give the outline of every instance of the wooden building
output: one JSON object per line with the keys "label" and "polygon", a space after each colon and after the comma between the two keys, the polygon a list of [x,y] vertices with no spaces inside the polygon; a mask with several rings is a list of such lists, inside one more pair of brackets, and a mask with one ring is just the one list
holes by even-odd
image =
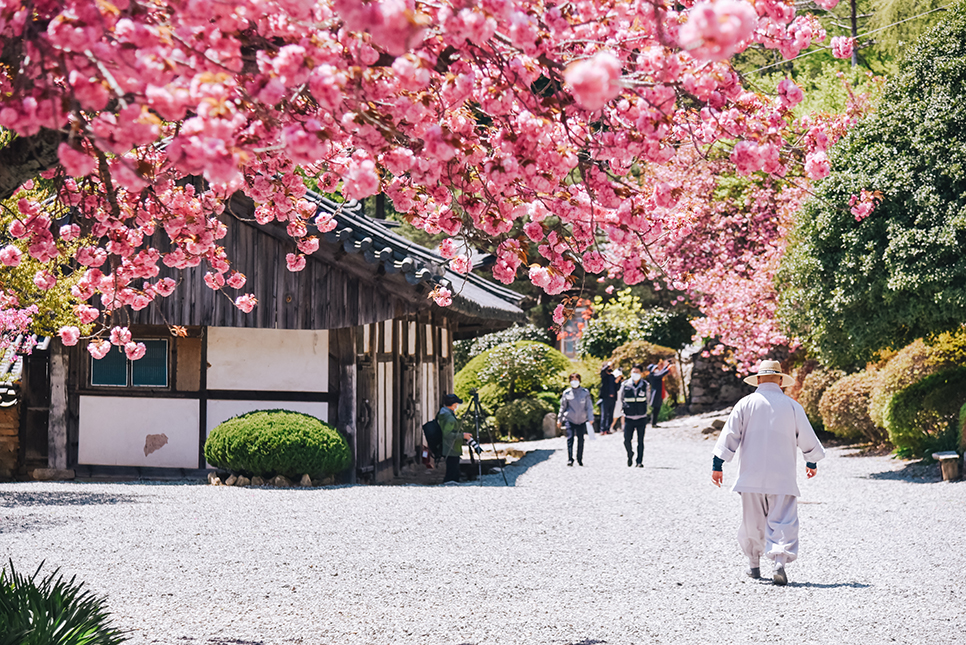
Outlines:
{"label": "wooden building", "polygon": [[[349,441],[355,457],[350,481],[386,479],[416,459],[422,424],[436,414],[442,394],[453,389],[452,340],[503,328],[523,319],[519,294],[477,276],[462,276],[449,271],[440,256],[397,235],[384,222],[364,216],[357,204],[342,205],[314,196],[319,208],[334,212],[338,228],[321,236],[321,244],[300,273],[287,271],[284,257],[296,248],[281,224],[257,225],[253,218],[253,203],[237,196],[223,218],[230,231],[224,241],[234,269],[248,276],[243,291],[254,293],[259,304],[249,315],[237,309],[228,297],[205,286],[203,266],[180,271],[178,291],[138,312],[129,312],[133,338],[148,346],[145,358],[130,362],[116,349],[103,359],[93,361],[83,343],[71,348],[52,341],[47,366],[37,357],[26,364],[24,383],[37,384],[30,371],[49,373],[49,397],[24,391],[23,401],[43,401],[49,408],[22,427],[21,445],[47,444],[47,455],[22,455],[22,469],[39,466],[74,470],[78,476],[122,475],[151,477],[164,469],[198,470],[205,467],[202,449],[209,431],[224,420],[252,410],[280,408],[305,412],[334,424]],[[453,305],[440,309],[429,296],[437,284],[453,290]],[[183,337],[170,333],[173,326],[183,327]]]}

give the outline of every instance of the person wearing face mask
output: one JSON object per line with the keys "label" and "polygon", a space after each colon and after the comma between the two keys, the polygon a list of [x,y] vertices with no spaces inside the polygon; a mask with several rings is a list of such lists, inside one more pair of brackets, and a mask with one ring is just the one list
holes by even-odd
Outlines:
{"label": "person wearing face mask", "polygon": [[613,416],[616,403],[618,385],[614,371],[612,367],[612,363],[608,361],[602,367],[600,374],[601,382],[599,394],[600,420],[600,434],[607,434],[610,430],[613,420]]}
{"label": "person wearing face mask", "polygon": [[637,442],[636,467],[643,468],[644,439],[648,417],[648,403],[650,387],[643,376],[644,370],[643,365],[635,365],[631,372],[630,378],[624,381],[619,388],[617,406],[624,419],[624,443],[627,455],[627,464],[629,468],[634,464],[633,439],[635,431],[637,432]]}
{"label": "person wearing face mask", "polygon": [[573,446],[575,436],[577,440],[577,464],[582,466],[584,443],[587,423],[593,423],[594,415],[592,398],[590,392],[585,388],[581,387],[581,378],[579,373],[573,373],[569,375],[570,386],[562,394],[557,425],[566,429],[568,457],[568,466],[573,466]]}

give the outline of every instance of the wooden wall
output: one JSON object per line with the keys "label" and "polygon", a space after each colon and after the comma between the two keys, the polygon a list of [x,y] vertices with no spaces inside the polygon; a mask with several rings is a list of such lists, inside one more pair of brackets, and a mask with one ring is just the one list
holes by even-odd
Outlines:
{"label": "wooden wall", "polygon": [[0,408],[0,481],[12,479],[18,468],[20,445],[19,437],[20,427],[19,403],[9,407]]}
{"label": "wooden wall", "polygon": [[[297,251],[293,241],[273,236],[273,232],[233,217],[225,217],[229,232],[223,241],[233,269],[247,275],[247,284],[237,291],[226,286],[222,292],[211,290],[203,281],[208,269],[205,264],[179,271],[162,266],[161,277],[171,277],[179,282],[176,292],[167,298],[158,298],[148,307],[132,314],[125,324],[275,328],[284,329],[337,329],[380,321],[429,307],[432,302],[419,294],[399,276],[379,275],[375,267],[365,266],[363,257],[334,251],[323,242],[324,249],[309,257],[304,271],[293,273],[286,268],[285,254]],[[234,306],[231,298],[251,292],[259,302],[249,315]],[[164,253],[168,248],[163,231],[156,234],[150,243]],[[362,276],[367,270],[373,274],[369,280]]]}

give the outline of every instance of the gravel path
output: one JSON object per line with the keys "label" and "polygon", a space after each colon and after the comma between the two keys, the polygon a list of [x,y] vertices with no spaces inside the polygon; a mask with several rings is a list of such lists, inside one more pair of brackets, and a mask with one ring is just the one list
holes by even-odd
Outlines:
{"label": "gravel path", "polygon": [[[745,578],[735,536],[740,513],[738,495],[710,485],[711,441],[697,431],[708,419],[692,419],[649,430],[644,470],[625,467],[621,437],[609,435],[587,444],[584,467],[567,468],[563,438],[534,443],[536,450],[508,470],[510,488],[495,474],[481,485],[346,487],[304,490],[243,489],[179,484],[0,484],[0,554],[26,571],[44,559],[107,595],[118,625],[130,631],[131,643],[198,644],[599,644],[901,643],[938,645],[966,643],[966,483],[936,482],[937,467],[910,467],[887,457],[850,458],[848,450],[832,449],[815,480],[803,484],[801,559],[788,567],[791,584],[783,588]],[[733,482],[734,467],[725,466],[726,482]]]}

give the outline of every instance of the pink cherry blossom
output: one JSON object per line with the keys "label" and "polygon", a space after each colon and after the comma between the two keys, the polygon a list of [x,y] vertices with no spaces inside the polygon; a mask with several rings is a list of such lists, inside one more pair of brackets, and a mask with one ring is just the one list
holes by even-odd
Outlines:
{"label": "pink cherry blossom", "polygon": [[829,159],[824,151],[816,151],[809,153],[806,157],[805,169],[809,178],[813,180],[819,180],[827,177],[830,173],[831,168]]}
{"label": "pink cherry blossom", "polygon": [[73,177],[83,177],[92,173],[96,167],[96,161],[90,155],[75,149],[66,143],[61,143],[58,148],[58,156],[66,172]]}
{"label": "pink cherry blossom", "polygon": [[440,244],[438,249],[439,255],[445,259],[451,259],[455,258],[458,252],[456,242],[451,238],[445,238]]}
{"label": "pink cherry blossom", "polygon": [[833,37],[831,40],[831,48],[834,58],[845,59],[851,58],[855,42],[851,37]]}
{"label": "pink cherry blossom", "polygon": [[111,329],[109,336],[111,344],[118,346],[123,346],[132,341],[132,335],[127,327],[116,326]]}
{"label": "pink cherry blossom", "polygon": [[21,263],[22,253],[18,248],[12,245],[8,245],[0,249],[0,263],[8,267],[16,267]]}
{"label": "pink cherry blossom", "polygon": [[300,254],[288,253],[286,256],[286,262],[288,270],[292,272],[298,272],[303,270],[306,265],[306,257]]}
{"label": "pink cherry blossom", "polygon": [[239,289],[243,288],[246,283],[246,277],[243,273],[235,271],[230,276],[227,281],[228,286],[234,289]]}
{"label": "pink cherry blossom", "polygon": [[36,272],[33,280],[34,284],[41,290],[48,290],[54,287],[57,283],[57,278],[49,272],[45,270]]}
{"label": "pink cherry blossom", "polygon": [[800,87],[792,80],[786,78],[779,82],[778,87],[778,92],[782,106],[789,108],[793,107],[801,102],[804,98],[804,94]]}
{"label": "pink cherry blossom", "polygon": [[62,342],[66,346],[75,346],[79,340],[81,333],[77,326],[62,326],[58,332]]}
{"label": "pink cherry blossom", "polygon": [[438,286],[432,293],[431,295],[437,305],[441,307],[446,307],[452,305],[452,292],[448,289],[444,287]]}
{"label": "pink cherry blossom", "polygon": [[460,256],[453,259],[450,263],[451,268],[458,273],[463,274],[469,273],[472,267],[469,258],[464,256]]}
{"label": "pink cherry blossom", "polygon": [[715,60],[726,59],[740,50],[740,44],[750,38],[757,27],[758,17],[753,6],[743,0],[714,0],[696,4],[689,13],[687,22],[680,28],[679,37],[681,45],[697,58]]}
{"label": "pink cherry blossom", "polygon": [[87,350],[95,359],[103,359],[111,349],[112,344],[104,340],[93,340],[88,343]]}
{"label": "pink cherry blossom", "polygon": [[566,322],[567,318],[566,309],[563,304],[558,304],[555,308],[552,317],[554,323],[558,325],[562,325]]}
{"label": "pink cherry blossom", "polygon": [[253,310],[257,303],[257,300],[253,294],[246,294],[237,297],[234,302],[236,307],[245,313],[249,313]]}
{"label": "pink cherry blossom", "polygon": [[619,59],[611,53],[602,50],[589,59],[576,62],[570,65],[565,72],[564,76],[565,80],[572,88],[577,102],[585,109],[592,111],[600,110],[609,100],[614,98],[620,93],[621,87],[619,82],[621,71],[621,64]]}
{"label": "pink cherry blossom", "polygon": [[815,0],[815,3],[821,7],[827,10],[831,10],[837,6],[840,0]]}
{"label": "pink cherry blossom", "polygon": [[144,343],[127,342],[124,346],[124,350],[127,358],[132,361],[141,359],[146,354],[146,347]]}

